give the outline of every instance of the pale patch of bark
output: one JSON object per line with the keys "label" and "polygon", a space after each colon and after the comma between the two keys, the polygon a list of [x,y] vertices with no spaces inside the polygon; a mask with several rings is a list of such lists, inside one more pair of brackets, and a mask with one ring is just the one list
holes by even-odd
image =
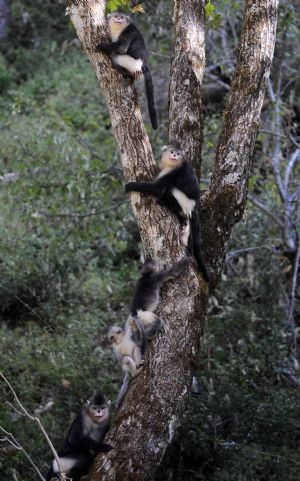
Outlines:
{"label": "pale patch of bark", "polygon": [[181,142],[185,150],[186,158],[194,167],[199,178],[200,178],[200,164],[202,144],[202,109],[201,92],[202,82],[205,65],[205,37],[204,14],[204,1],[194,0],[187,2],[184,0],[174,0],[174,30],[173,34],[174,40],[173,54],[171,62],[171,75],[169,91],[169,139],[175,139]]}

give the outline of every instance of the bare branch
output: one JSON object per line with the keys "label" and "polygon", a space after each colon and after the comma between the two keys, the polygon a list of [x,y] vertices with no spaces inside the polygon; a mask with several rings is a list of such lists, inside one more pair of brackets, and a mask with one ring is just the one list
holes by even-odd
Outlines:
{"label": "bare branch", "polygon": [[0,424],[0,430],[6,435],[5,437],[0,439],[0,442],[7,442],[11,445],[17,450],[23,452],[23,453],[31,465],[38,475],[41,480],[41,481],[45,481],[45,479],[41,473],[39,469],[32,459],[31,457],[24,448],[17,440],[13,435],[13,434],[6,431]]}
{"label": "bare branch", "polygon": [[300,260],[300,242],[299,240],[298,245],[297,252],[295,261],[294,268],[292,283],[292,287],[290,301],[289,313],[287,323],[287,327],[290,329],[293,341],[293,346],[295,350],[297,343],[297,337],[295,327],[294,313],[295,305],[295,300],[298,282],[298,277],[300,265],[299,266]]}
{"label": "bare branch", "polygon": [[217,149],[215,166],[208,195],[203,200],[203,241],[205,257],[210,265],[211,270],[218,272],[217,276],[221,271],[225,254],[225,242],[229,237],[233,225],[240,220],[243,213],[247,191],[247,182],[250,170],[253,149],[267,82],[274,51],[277,17],[278,0],[246,0],[243,21],[243,28],[240,41],[238,59],[227,106],[225,107],[224,124]]}
{"label": "bare branch", "polygon": [[37,416],[32,416],[25,408],[20,401],[14,389],[3,373],[0,372],[0,376],[7,385],[11,391],[14,397],[15,401],[18,405],[20,409],[21,412],[31,420],[37,423],[38,426],[40,430],[43,434],[47,442],[48,446],[49,446],[56,461],[59,469],[62,480],[63,481],[67,480],[66,479],[65,475],[60,468],[60,462],[59,457],[51,441],[40,420]]}
{"label": "bare branch", "polygon": [[[280,161],[282,153],[281,150],[281,144],[280,140],[281,136],[281,120],[280,101],[280,97],[275,95],[273,87],[270,78],[268,81],[268,89],[271,101],[274,105],[274,125],[273,129],[274,133],[274,146],[273,153],[271,159],[275,177],[275,181],[281,198],[284,203],[286,199],[286,193],[281,176],[280,171]],[[280,81],[281,75],[279,79],[279,84],[281,83]]]}
{"label": "bare branch", "polygon": [[250,194],[248,194],[248,199],[252,204],[256,206],[262,211],[266,214],[282,229],[284,229],[284,224],[273,212],[268,209],[266,205],[262,203],[254,196]]}
{"label": "bare branch", "polygon": [[294,168],[297,161],[299,160],[300,156],[300,148],[299,148],[295,150],[291,156],[290,161],[289,159],[288,165],[286,169],[284,183],[284,187],[287,194],[288,192],[288,191],[290,176]]}
{"label": "bare branch", "polygon": [[263,246],[259,246],[244,248],[231,251],[226,255],[226,261],[230,260],[231,258],[236,256],[237,255],[262,249],[273,250],[273,246],[265,245],[261,245]]}

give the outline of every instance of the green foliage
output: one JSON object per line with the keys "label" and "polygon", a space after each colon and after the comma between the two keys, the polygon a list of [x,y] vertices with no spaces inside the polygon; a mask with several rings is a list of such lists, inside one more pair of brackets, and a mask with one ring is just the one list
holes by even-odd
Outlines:
{"label": "green foliage", "polygon": [[4,92],[9,88],[13,81],[14,77],[13,73],[12,72],[8,67],[7,63],[3,55],[2,56],[0,52],[0,94]]}
{"label": "green foliage", "polygon": [[106,12],[109,13],[110,13],[119,9],[122,9],[129,12],[131,2],[129,1],[131,0],[108,0],[106,7]]}
{"label": "green foliage", "polygon": [[206,18],[207,18],[211,17],[215,10],[215,6],[211,3],[211,0],[207,0],[209,1],[205,4],[205,12]]}

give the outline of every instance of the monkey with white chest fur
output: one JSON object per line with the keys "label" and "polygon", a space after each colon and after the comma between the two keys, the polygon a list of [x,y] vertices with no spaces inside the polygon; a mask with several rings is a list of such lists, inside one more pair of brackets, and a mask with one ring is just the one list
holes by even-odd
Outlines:
{"label": "monkey with white chest fur", "polygon": [[130,310],[130,315],[127,320],[124,329],[117,326],[113,326],[108,333],[116,358],[122,362],[122,369],[126,372],[122,386],[116,401],[116,407],[118,410],[122,402],[127,391],[132,378],[136,376],[141,370],[144,360],[146,341],[152,339],[159,331],[162,325],[162,321],[154,312],[158,306],[160,298],[160,290],[164,283],[176,278],[182,274],[188,264],[192,262],[192,258],[186,257],[174,264],[170,269],[161,269],[158,263],[152,260],[145,262],[141,269],[141,275],[137,282]]}
{"label": "monkey with white chest fur", "polygon": [[72,424],[61,448],[58,452],[59,462],[59,467],[55,459],[46,476],[46,481],[53,479],[59,479],[59,471],[64,473],[74,481],[79,481],[82,476],[86,474],[95,456],[99,452],[107,452],[113,447],[103,442],[105,436],[109,427],[109,409],[108,404],[101,392],[98,392],[91,397],[81,408],[80,412],[75,419]]}
{"label": "monkey with white chest fur", "polygon": [[200,271],[205,281],[209,283],[209,275],[201,251],[201,238],[199,212],[199,206],[200,190],[198,181],[193,169],[184,158],[182,150],[178,142],[174,141],[164,147],[160,167],[161,171],[155,180],[151,182],[129,182],[125,188],[127,192],[135,191],[156,196],[160,204],[166,207],[172,212],[178,216],[182,225],[183,243],[188,246],[193,253]]}
{"label": "monkey with white chest fur", "polygon": [[97,50],[107,54],[111,57],[113,67],[125,76],[129,76],[136,79],[143,75],[145,82],[145,87],[149,113],[150,118],[153,129],[157,129],[158,125],[157,114],[154,97],[154,92],[152,78],[148,63],[148,55],[142,35],[134,24],[130,23],[130,17],[126,15],[123,11],[119,10],[108,15],[109,23],[109,28],[112,42],[101,43],[97,46]]}

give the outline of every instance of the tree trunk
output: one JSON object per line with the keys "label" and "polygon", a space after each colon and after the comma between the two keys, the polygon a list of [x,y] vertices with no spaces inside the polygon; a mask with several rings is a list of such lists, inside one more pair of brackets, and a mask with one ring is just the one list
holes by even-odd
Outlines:
{"label": "tree trunk", "polygon": [[205,64],[205,38],[204,15],[204,0],[194,0],[187,2],[184,0],[174,0],[174,41],[173,54],[171,62],[171,70],[169,94],[169,138],[180,140],[184,147],[187,160],[195,167],[199,179],[200,177],[200,164],[202,145],[202,107],[201,92],[202,82]]}
{"label": "tree trunk", "polygon": [[[151,480],[173,438],[189,399],[192,373],[196,361],[209,292],[207,286],[195,269],[191,268],[178,280],[171,282],[163,291],[159,312],[165,323],[161,334],[150,344],[143,371],[133,382],[107,438],[114,448],[109,454],[99,456],[93,466],[90,479],[96,481]],[[240,219],[246,194],[246,187],[256,130],[274,48],[277,0],[247,0],[239,56],[230,99],[226,110],[224,126],[217,153],[216,164],[210,190],[204,199],[203,220],[205,252],[214,284],[222,269],[226,242],[234,224]],[[106,37],[105,2],[101,0],[69,0],[69,10],[71,19],[99,80],[106,98],[120,152],[125,181],[153,179],[157,171],[148,137],[144,127],[133,82],[124,78],[113,69],[108,58],[94,50],[96,45]],[[194,165],[200,158],[202,137],[200,92],[204,63],[204,30],[203,1],[187,0],[175,0],[174,5],[174,28],[176,39],[172,62],[170,92],[170,135],[181,141]],[[180,242],[178,222],[167,210],[160,208],[152,197],[133,193],[131,197],[132,206],[137,220],[146,254],[161,260],[168,266],[186,254]],[[186,82],[183,90],[183,69]]]}

